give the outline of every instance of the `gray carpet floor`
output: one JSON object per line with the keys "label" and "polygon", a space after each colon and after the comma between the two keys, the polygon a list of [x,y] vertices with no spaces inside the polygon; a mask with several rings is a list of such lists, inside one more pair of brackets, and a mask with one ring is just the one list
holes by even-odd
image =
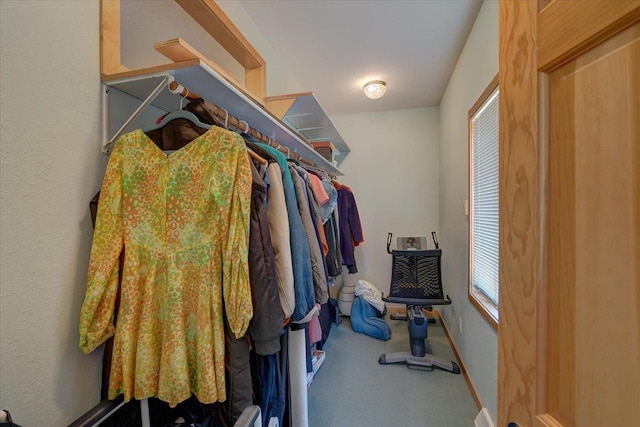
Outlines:
{"label": "gray carpet floor", "polygon": [[[422,370],[411,369],[404,365],[378,365],[378,359],[381,354],[393,352],[411,351],[406,321],[385,319],[392,329],[392,338],[385,342],[353,331],[348,318],[343,318],[342,323],[333,327],[325,347],[326,359],[308,389],[309,427],[386,427],[390,426],[451,427],[471,427],[478,410],[463,375],[456,375],[440,369]],[[439,323],[429,324],[425,351],[433,355],[455,361],[455,357],[442,327]]]}

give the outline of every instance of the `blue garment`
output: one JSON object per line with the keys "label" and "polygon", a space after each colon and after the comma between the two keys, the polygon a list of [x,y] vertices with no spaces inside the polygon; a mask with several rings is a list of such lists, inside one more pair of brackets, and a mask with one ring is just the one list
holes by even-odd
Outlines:
{"label": "blue garment", "polygon": [[257,145],[264,149],[275,157],[283,172],[283,180],[285,199],[289,222],[292,264],[294,277],[295,307],[292,317],[292,321],[298,321],[304,318],[315,306],[315,298],[309,245],[298,207],[298,202],[295,193],[293,181],[286,157],[276,149],[267,145],[259,143]]}
{"label": "blue garment", "polygon": [[288,342],[289,328],[285,328],[282,333],[280,339],[281,351],[270,355],[262,356],[252,352],[254,370],[255,386],[255,402],[260,406],[262,414],[263,427],[268,427],[270,419],[274,417],[279,419],[279,425],[284,426],[283,422],[287,396],[288,354]]}
{"label": "blue garment", "polygon": [[[306,235],[309,246],[309,252],[311,255],[311,271],[313,274],[313,287],[315,295],[315,302],[322,304],[326,303],[329,299],[329,294],[327,290],[327,277],[324,266],[325,261],[320,244],[318,234],[318,229],[313,219],[312,206],[308,191],[307,184],[296,166],[291,166],[291,174],[298,199],[298,207]],[[316,197],[311,193],[311,198]]]}
{"label": "blue garment", "polygon": [[[302,167],[296,166],[296,170],[301,178],[302,178],[306,186],[306,190],[310,213],[314,228],[315,239],[318,241],[318,245],[320,252],[320,259],[319,263],[321,264],[324,275],[323,280],[325,287],[330,284],[330,277],[328,273],[327,263],[322,248],[319,228],[323,227],[319,203],[309,177],[309,173]],[[318,293],[316,288],[316,303],[325,304],[328,300],[328,292],[327,294],[327,298],[318,299]]]}
{"label": "blue garment", "polygon": [[391,327],[382,319],[376,317],[382,313],[379,312],[363,298],[356,296],[353,302],[350,315],[351,324],[354,331],[359,333],[363,333],[378,339],[386,341],[391,338]]}

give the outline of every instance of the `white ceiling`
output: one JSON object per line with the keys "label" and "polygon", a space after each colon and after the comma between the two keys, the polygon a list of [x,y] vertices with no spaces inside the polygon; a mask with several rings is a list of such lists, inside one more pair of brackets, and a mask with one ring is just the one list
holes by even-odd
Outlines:
{"label": "white ceiling", "polygon": [[[439,105],[442,96],[460,53],[481,6],[483,0],[432,0],[398,1],[380,0],[376,1],[284,0],[257,1],[253,0],[241,0],[241,3],[305,90],[312,91],[330,115]],[[379,100],[368,100],[362,92],[362,87],[368,80],[384,80],[387,84],[387,94]]]}

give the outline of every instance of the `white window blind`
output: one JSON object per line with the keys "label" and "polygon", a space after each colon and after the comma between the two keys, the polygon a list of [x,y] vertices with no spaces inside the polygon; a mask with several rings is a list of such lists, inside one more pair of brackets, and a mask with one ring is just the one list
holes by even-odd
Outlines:
{"label": "white window blind", "polygon": [[496,89],[472,117],[471,122],[472,157],[471,216],[471,283],[475,291],[479,291],[497,306],[499,294],[499,255],[498,251],[499,237],[499,193],[498,107],[498,90]]}

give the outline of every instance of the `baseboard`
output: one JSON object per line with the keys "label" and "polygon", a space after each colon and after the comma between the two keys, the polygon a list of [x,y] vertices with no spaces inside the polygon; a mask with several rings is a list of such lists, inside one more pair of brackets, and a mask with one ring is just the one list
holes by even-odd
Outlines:
{"label": "baseboard", "polygon": [[464,366],[462,359],[453,339],[452,338],[439,310],[435,309],[431,312],[439,322],[442,326],[446,336],[454,353],[461,371],[464,376],[472,395],[477,407],[479,411],[483,409],[483,407],[475,388]]}

